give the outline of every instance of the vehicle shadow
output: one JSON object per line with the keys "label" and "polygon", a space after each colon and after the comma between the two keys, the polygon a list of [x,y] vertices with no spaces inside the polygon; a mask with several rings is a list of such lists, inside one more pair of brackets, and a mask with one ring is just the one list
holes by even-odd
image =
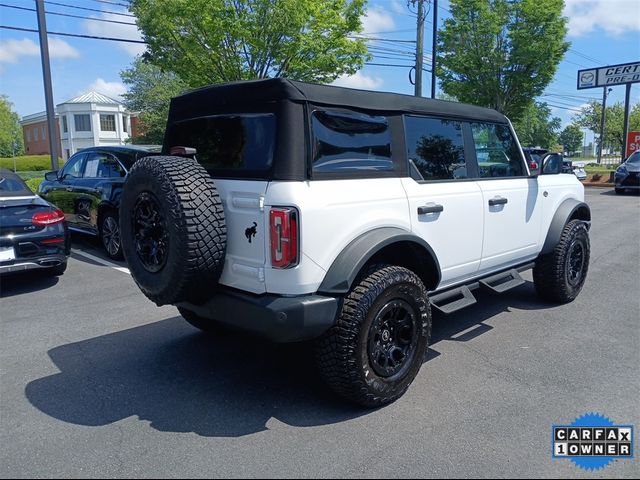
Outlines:
{"label": "vehicle shadow", "polygon": [[[332,395],[320,381],[316,373],[309,344],[276,345],[260,339],[232,333],[219,337],[202,334],[189,327],[180,316],[166,320],[54,348],[47,353],[60,372],[31,382],[26,387],[25,393],[31,404],[44,413],[62,421],[85,426],[104,426],[131,416],[147,421],[158,431],[192,432],[209,437],[237,437],[263,431],[272,417],[291,426],[306,427],[343,422],[372,412],[344,402]],[[426,362],[438,356],[437,346],[440,341],[469,341],[492,329],[484,321],[512,307],[534,310],[549,307],[536,301],[531,284],[526,284],[501,297],[487,298],[481,294],[479,305],[447,317],[435,315],[432,348],[426,358]]]}
{"label": "vehicle shadow", "polygon": [[13,296],[26,294],[53,287],[58,283],[59,278],[48,273],[42,270],[35,270],[26,272],[6,274],[0,277],[0,298],[7,298]]}
{"label": "vehicle shadow", "polygon": [[640,196],[640,190],[628,190],[624,192],[621,194],[616,194],[614,189],[610,189],[612,190],[607,190],[600,193],[600,195],[611,196],[621,197],[626,196]]}
{"label": "vehicle shadow", "polygon": [[100,259],[121,267],[127,267],[127,263],[123,260],[115,260],[110,258],[105,251],[99,238],[73,232],[72,235],[72,255],[74,259],[91,265],[104,267],[105,265],[95,261],[82,254],[83,253],[89,254]]}

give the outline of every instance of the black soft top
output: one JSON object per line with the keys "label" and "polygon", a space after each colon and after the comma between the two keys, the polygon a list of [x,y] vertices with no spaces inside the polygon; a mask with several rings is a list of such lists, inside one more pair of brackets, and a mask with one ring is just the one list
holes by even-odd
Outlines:
{"label": "black soft top", "polygon": [[196,117],[214,114],[218,111],[225,111],[242,106],[288,101],[299,103],[309,103],[326,106],[343,107],[383,112],[398,112],[453,117],[496,123],[508,123],[505,116],[491,109],[460,103],[393,93],[377,92],[294,81],[282,78],[234,82],[203,87],[172,99],[169,123]]}

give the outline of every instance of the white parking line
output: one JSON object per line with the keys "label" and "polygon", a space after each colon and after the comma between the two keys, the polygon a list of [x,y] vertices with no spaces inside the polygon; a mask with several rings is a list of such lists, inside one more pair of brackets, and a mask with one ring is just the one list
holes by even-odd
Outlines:
{"label": "white parking line", "polygon": [[125,273],[130,275],[130,272],[128,268],[122,267],[118,265],[86,252],[77,248],[73,248],[72,252],[91,260],[100,264],[114,269],[120,272]]}

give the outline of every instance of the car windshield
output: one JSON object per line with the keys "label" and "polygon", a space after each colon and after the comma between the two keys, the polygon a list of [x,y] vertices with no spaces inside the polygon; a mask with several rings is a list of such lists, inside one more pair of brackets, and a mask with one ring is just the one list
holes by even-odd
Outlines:
{"label": "car windshield", "polygon": [[0,198],[23,196],[29,196],[34,194],[23,181],[18,176],[11,172],[4,172],[0,171]]}
{"label": "car windshield", "polygon": [[640,151],[638,151],[634,153],[627,159],[627,163],[638,164],[640,164]]}

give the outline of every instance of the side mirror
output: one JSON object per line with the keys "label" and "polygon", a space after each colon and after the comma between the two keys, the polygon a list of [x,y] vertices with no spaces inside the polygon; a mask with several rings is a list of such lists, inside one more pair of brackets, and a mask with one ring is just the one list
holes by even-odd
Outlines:
{"label": "side mirror", "polygon": [[58,179],[58,171],[50,171],[45,174],[45,179],[48,181],[57,181]]}
{"label": "side mirror", "polygon": [[542,175],[555,174],[560,174],[562,170],[563,160],[562,156],[558,154],[547,154],[543,159]]}

